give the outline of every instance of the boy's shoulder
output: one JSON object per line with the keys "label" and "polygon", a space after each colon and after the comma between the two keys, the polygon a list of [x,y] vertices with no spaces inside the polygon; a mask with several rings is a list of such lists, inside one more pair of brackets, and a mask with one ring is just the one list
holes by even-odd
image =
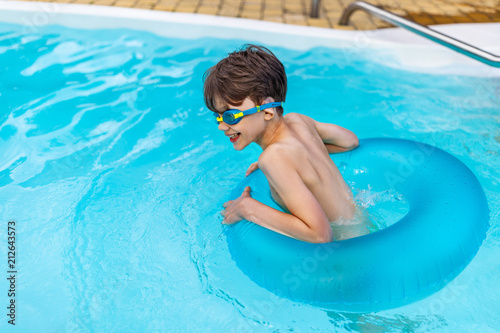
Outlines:
{"label": "boy's shoulder", "polygon": [[278,162],[284,158],[289,154],[288,148],[287,150],[287,145],[282,143],[276,143],[271,145],[264,150],[263,150],[258,159],[259,168],[262,165],[266,165]]}
{"label": "boy's shoulder", "polygon": [[283,116],[285,118],[287,122],[292,121],[292,122],[297,121],[304,122],[310,125],[314,125],[315,124],[315,120],[312,118],[308,116],[298,113],[289,113]]}
{"label": "boy's shoulder", "polygon": [[295,164],[293,158],[293,153],[287,147],[282,144],[274,144],[263,151],[260,155],[258,159],[258,167],[264,174],[269,181],[272,179],[285,179],[289,173],[295,170]]}
{"label": "boy's shoulder", "polygon": [[299,113],[288,113],[283,116],[286,122],[294,134],[286,139],[279,142],[274,143],[263,150],[259,157],[258,162],[259,168],[264,170],[278,166],[278,165],[282,167],[295,165],[297,168],[300,163],[300,156],[304,156],[304,149],[308,149],[301,140],[296,139],[299,137],[306,138],[317,133],[316,125],[316,121],[310,117]]}
{"label": "boy's shoulder", "polygon": [[288,113],[282,116],[287,120],[285,121],[292,121],[299,120],[304,121],[307,116],[297,113]]}
{"label": "boy's shoulder", "polygon": [[259,168],[263,170],[271,168],[290,166],[295,164],[298,151],[296,145],[290,142],[278,142],[280,143],[275,143],[266,148],[259,156],[258,161]]}
{"label": "boy's shoulder", "polygon": [[267,170],[289,164],[293,155],[293,151],[289,144],[284,143],[280,142],[271,145],[264,150],[260,155],[258,159],[258,165],[260,169],[264,171]]}

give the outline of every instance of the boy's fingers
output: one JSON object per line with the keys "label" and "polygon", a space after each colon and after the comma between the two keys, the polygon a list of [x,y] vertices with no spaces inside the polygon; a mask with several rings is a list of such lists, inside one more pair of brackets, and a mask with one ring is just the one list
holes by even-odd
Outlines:
{"label": "boy's fingers", "polygon": [[252,163],[249,167],[246,172],[246,176],[247,176],[254,171],[258,169],[258,162],[253,162],[255,163]]}

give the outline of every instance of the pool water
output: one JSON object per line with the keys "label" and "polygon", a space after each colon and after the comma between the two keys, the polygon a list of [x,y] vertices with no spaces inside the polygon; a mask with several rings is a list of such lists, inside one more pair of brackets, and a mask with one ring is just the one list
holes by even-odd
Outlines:
{"label": "pool water", "polygon": [[[246,41],[209,39],[195,40],[170,39],[132,30],[77,30],[55,26],[41,27],[37,33],[22,30],[20,26],[0,23],[0,221],[6,231],[8,220],[16,220],[17,304],[16,327],[9,325],[5,316],[0,321],[0,331],[26,332],[45,331],[90,332],[199,332],[262,332],[307,331],[330,332],[495,332],[500,325],[500,218],[500,78],[425,74],[394,69],[372,62],[357,53],[325,48],[300,51],[270,47],[286,66],[289,83],[285,112],[299,112],[324,122],[332,122],[352,130],[360,137],[393,137],[415,140],[434,145],[456,156],[473,171],[484,188],[491,212],[491,227],[480,250],[468,267],[444,289],[424,300],[397,309],[367,314],[353,314],[324,310],[280,298],[256,285],[237,268],[229,253],[219,211],[233,188],[244,176],[247,167],[259,157],[260,147],[253,145],[238,153],[217,129],[210,111],[202,103],[202,76],[205,70]],[[351,185],[358,199],[384,226],[405,212],[405,199],[387,189]],[[0,281],[1,305],[7,307],[7,279]],[[1,231],[0,257],[7,258],[7,235]],[[6,258],[1,269],[7,274]]]}

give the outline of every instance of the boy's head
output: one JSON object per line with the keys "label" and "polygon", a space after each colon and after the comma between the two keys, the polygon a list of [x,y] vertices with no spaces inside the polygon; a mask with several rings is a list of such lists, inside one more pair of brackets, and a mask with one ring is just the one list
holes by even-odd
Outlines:
{"label": "boy's head", "polygon": [[[267,97],[271,97],[275,101],[284,102],[286,97],[287,85],[287,80],[283,64],[279,61],[273,53],[265,47],[247,44],[241,49],[230,54],[216,65],[207,70],[204,76],[204,97],[207,107],[212,111],[221,113],[227,110],[227,105],[241,105],[248,96],[256,105],[260,105]],[[280,117],[283,113],[283,108],[280,106],[275,108]]]}

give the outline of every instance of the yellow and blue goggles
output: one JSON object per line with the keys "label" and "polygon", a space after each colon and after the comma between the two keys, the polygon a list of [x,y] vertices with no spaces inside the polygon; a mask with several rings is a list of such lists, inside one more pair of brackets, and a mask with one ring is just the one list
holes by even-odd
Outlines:
{"label": "yellow and blue goggles", "polygon": [[237,124],[244,116],[259,112],[265,109],[279,106],[283,107],[284,103],[282,102],[274,102],[265,104],[243,111],[235,109],[230,109],[226,111],[221,115],[214,112],[214,116],[216,117],[216,123],[218,124],[223,121],[227,124],[232,125]]}

